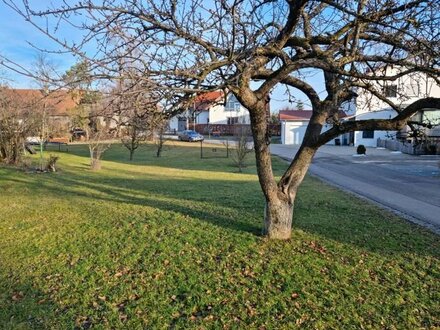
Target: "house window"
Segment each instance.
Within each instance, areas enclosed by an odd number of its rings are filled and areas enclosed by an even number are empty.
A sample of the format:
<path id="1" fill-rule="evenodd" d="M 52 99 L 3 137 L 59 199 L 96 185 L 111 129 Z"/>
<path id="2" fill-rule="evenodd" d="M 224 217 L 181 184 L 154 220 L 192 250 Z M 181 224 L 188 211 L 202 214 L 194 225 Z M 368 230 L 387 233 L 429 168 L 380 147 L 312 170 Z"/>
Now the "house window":
<path id="1" fill-rule="evenodd" d="M 240 103 L 238 102 L 227 102 L 225 107 L 225 111 L 239 111 L 240 109 Z"/>
<path id="2" fill-rule="evenodd" d="M 422 121 L 422 112 L 418 111 L 420 112 L 418 112 L 412 116 L 410 120 L 416 122 L 421 123 Z"/>
<path id="3" fill-rule="evenodd" d="M 231 95 L 228 99 L 225 106 L 225 111 L 239 111 L 240 109 L 240 104 L 234 95 Z"/>
<path id="4" fill-rule="evenodd" d="M 385 97 L 397 97 L 397 85 L 386 85 L 388 86 L 384 86 L 384 93 Z"/>
<path id="5" fill-rule="evenodd" d="M 228 125 L 238 124 L 236 123 L 238 123 L 238 119 L 240 118 L 236 117 L 228 117 L 228 123 L 227 121 Z"/>
<path id="6" fill-rule="evenodd" d="M 362 134 L 362 138 L 367 139 L 373 139 L 374 137 L 374 130 L 366 130 L 368 131 L 363 131 Z"/>

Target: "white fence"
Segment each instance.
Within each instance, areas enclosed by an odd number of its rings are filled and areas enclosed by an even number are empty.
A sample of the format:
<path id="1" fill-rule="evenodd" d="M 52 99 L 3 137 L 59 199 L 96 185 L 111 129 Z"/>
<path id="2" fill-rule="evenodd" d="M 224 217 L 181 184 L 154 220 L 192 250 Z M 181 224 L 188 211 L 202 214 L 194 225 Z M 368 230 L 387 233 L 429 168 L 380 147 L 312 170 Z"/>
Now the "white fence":
<path id="1" fill-rule="evenodd" d="M 414 144 L 408 142 L 404 143 L 400 141 L 396 140 L 388 140 L 378 139 L 377 142 L 377 146 L 380 147 L 386 148 L 390 150 L 396 151 L 400 151 L 403 153 L 417 155 L 425 154 L 425 149 L 423 145 L 412 145 Z"/>

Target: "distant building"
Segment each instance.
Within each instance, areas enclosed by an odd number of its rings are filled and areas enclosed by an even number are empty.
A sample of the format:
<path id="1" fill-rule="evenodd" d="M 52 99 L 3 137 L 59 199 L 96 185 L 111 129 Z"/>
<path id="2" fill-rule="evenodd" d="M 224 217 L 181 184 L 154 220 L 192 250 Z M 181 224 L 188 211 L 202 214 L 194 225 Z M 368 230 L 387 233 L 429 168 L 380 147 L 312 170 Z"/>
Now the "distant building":
<path id="1" fill-rule="evenodd" d="M 429 97 L 440 97 L 440 87 L 434 80 L 423 73 L 411 73 L 398 78 L 394 81 L 388 81 L 381 85 L 377 84 L 377 89 L 382 91 L 384 96 L 402 109 L 419 99 Z M 350 105 L 355 111 L 355 119 L 359 120 L 374 119 L 389 119 L 395 117 L 397 113 L 388 104 L 369 93 L 360 91 L 358 97 Z M 394 131 L 359 131 L 354 133 L 354 144 L 358 145 L 362 144 L 366 146 L 376 147 L 378 139 L 383 140 L 401 138 L 407 139 L 408 135 L 409 127 L 400 132 Z M 411 120 L 421 122 L 430 123 L 434 126 L 440 124 L 440 109 L 424 109 L 412 117 Z M 385 69 L 388 76 L 396 75 L 402 71 L 402 67 L 389 66 Z M 425 131 L 427 136 L 438 136 L 440 139 L 440 129 L 435 127 Z M 411 142 L 410 138 L 407 142 Z"/>
<path id="2" fill-rule="evenodd" d="M 7 88 L 3 91 L 7 95 L 18 100 L 22 104 L 26 104 L 33 107 L 37 111 L 46 116 L 52 133 L 58 135 L 67 135 L 70 129 L 71 119 L 73 111 L 79 102 L 79 97 L 66 90 L 60 90 L 52 91 L 46 96 L 43 91 L 38 89 L 11 89 Z"/>
<path id="3" fill-rule="evenodd" d="M 281 143 L 284 144 L 300 145 L 302 143 L 308 125 L 312 114 L 312 110 L 281 110 L 279 113 L 279 117 L 281 124 Z M 337 144 L 348 145 L 350 142 L 350 134 L 345 134 L 341 136 L 328 142 L 328 144 Z M 330 124 L 324 124 L 322 131 L 326 131 L 333 126 Z M 346 117 L 345 111 L 339 111 L 339 119 Z"/>
<path id="4" fill-rule="evenodd" d="M 228 94 L 225 99 L 224 91 L 211 91 L 197 96 L 194 101 L 193 106 L 188 108 L 188 110 L 181 114 L 171 118 L 169 125 L 170 131 L 182 131 L 191 128 L 196 124 L 209 125 L 222 125 L 245 124 L 250 124 L 250 119 L 248 110 L 242 106 L 233 94 Z"/>

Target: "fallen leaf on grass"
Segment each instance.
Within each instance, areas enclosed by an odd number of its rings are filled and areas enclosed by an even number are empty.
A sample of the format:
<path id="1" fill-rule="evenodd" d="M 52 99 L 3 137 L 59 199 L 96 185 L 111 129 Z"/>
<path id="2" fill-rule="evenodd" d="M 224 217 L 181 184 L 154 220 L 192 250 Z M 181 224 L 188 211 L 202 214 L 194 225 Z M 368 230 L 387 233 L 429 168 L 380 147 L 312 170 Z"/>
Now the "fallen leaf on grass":
<path id="1" fill-rule="evenodd" d="M 21 292 L 14 292 L 11 298 L 14 301 L 18 301 L 22 299 L 23 299 L 24 295 L 23 292 L 19 291 Z"/>

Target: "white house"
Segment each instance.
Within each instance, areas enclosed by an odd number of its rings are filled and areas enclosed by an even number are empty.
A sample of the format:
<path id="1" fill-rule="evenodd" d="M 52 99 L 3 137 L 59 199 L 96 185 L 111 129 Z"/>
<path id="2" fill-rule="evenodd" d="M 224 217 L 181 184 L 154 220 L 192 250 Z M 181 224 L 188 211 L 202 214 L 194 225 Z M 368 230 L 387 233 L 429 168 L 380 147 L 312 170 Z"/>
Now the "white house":
<path id="1" fill-rule="evenodd" d="M 394 81 L 388 81 L 384 83 L 376 83 L 377 90 L 381 91 L 385 97 L 400 107 L 403 108 L 419 99 L 427 97 L 440 97 L 440 87 L 434 80 L 423 73 L 411 73 L 398 78 Z M 355 118 L 360 120 L 365 119 L 386 119 L 393 118 L 397 113 L 389 105 L 378 98 L 366 92 L 359 91 L 358 96 L 350 106 L 354 107 L 355 111 Z M 395 138 L 398 132 L 394 131 L 359 131 L 354 133 L 354 144 L 358 145 L 362 144 L 366 146 L 377 147 L 377 139 L 391 139 Z M 440 109 L 424 109 L 413 117 L 413 121 L 420 121 L 429 122 L 432 124 L 440 124 Z M 386 75 L 390 76 L 398 74 L 403 69 L 400 67 L 387 66 L 386 71 Z"/>
<path id="2" fill-rule="evenodd" d="M 308 124 L 312 114 L 312 110 L 281 110 L 279 113 L 279 117 L 281 125 L 281 144 L 287 144 L 298 145 L 302 143 Z M 337 144 L 348 145 L 350 142 L 350 134 L 345 134 L 341 136 L 328 142 L 328 144 Z M 331 123 L 323 126 L 322 131 L 326 131 L 332 127 Z M 343 118 L 346 117 L 345 112 L 341 111 L 339 113 L 339 118 Z"/>
<path id="3" fill-rule="evenodd" d="M 175 131 L 181 131 L 190 128 L 194 124 L 207 124 L 211 125 L 222 124 L 229 124 L 229 125 L 238 123 L 243 124 L 250 124 L 250 119 L 248 110 L 241 105 L 233 94 L 228 94 L 225 99 L 223 91 L 212 91 L 200 95 L 195 98 L 193 107 L 190 107 L 186 112 L 172 118 L 171 118 L 169 126 L 170 130 Z"/>

